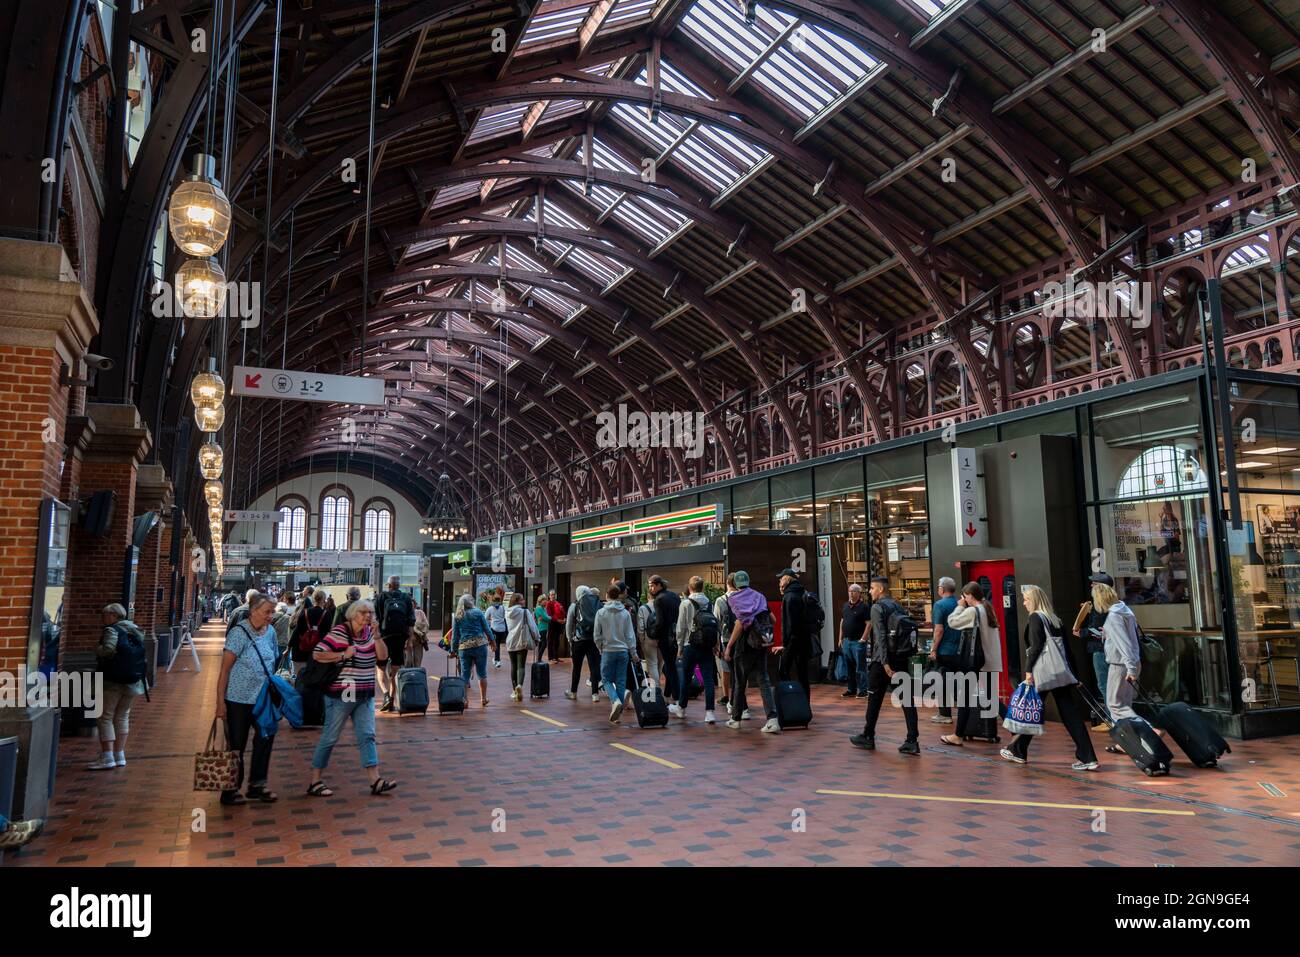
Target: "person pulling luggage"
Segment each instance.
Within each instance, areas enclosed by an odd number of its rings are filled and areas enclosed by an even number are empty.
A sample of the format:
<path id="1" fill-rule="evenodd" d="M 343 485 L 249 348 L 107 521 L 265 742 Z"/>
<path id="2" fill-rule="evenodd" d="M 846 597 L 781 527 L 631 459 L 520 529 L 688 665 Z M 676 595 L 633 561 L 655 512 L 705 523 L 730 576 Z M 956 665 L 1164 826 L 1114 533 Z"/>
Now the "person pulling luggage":
<path id="1" fill-rule="evenodd" d="M 704 580 L 697 575 L 689 579 L 687 599 L 680 604 L 676 632 L 678 644 L 682 651 L 681 678 L 677 703 L 669 704 L 669 712 L 675 717 L 685 720 L 688 701 L 687 690 L 695 668 L 699 666 L 703 680 L 705 703 L 705 723 L 716 723 L 714 708 L 715 701 L 714 650 L 718 643 L 719 624 L 708 597 L 704 593 Z"/>

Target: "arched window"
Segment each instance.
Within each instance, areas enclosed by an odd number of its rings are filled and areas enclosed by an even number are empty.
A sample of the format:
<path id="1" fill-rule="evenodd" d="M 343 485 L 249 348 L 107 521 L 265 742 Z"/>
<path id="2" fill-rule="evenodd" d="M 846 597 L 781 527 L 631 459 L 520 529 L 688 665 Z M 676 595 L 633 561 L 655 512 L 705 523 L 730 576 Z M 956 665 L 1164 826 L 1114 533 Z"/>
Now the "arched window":
<path id="1" fill-rule="evenodd" d="M 363 549 L 367 551 L 386 551 L 393 550 L 393 524 L 394 510 L 390 503 L 382 499 L 374 499 L 366 503 L 363 512 Z"/>
<path id="2" fill-rule="evenodd" d="M 321 501 L 320 548 L 327 550 L 348 550 L 350 546 L 350 536 L 352 512 L 350 495 L 341 486 L 327 490 Z"/>
<path id="3" fill-rule="evenodd" d="M 296 498 L 287 498 L 281 501 L 279 508 L 280 518 L 276 527 L 275 541 L 277 549 L 286 549 L 301 550 L 306 548 L 306 538 L 307 512 L 306 503 Z"/>
<path id="4" fill-rule="evenodd" d="M 1123 499 L 1166 493 L 1170 494 L 1194 491 L 1204 491 L 1207 487 L 1207 478 L 1192 450 L 1170 445 L 1160 445 L 1146 450 L 1127 467 L 1116 488 L 1116 497 Z"/>

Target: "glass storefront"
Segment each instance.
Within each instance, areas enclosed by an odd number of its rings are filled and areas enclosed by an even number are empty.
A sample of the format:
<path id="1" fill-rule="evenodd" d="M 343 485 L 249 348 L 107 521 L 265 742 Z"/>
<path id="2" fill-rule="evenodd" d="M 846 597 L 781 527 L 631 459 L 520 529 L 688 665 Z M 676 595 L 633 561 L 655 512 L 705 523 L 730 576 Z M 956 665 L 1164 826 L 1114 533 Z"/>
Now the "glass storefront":
<path id="1" fill-rule="evenodd" d="M 812 469 L 804 469 L 799 471 L 775 475 L 771 479 L 771 526 L 774 531 L 784 531 L 796 534 L 812 534 L 813 527 Z"/>
<path id="2" fill-rule="evenodd" d="M 917 622 L 929 622 L 932 601 L 927 494 L 923 444 L 917 444 L 868 457 L 866 463 L 868 522 L 867 548 L 868 577 L 882 576 L 889 579 L 892 594 Z"/>
<path id="3" fill-rule="evenodd" d="M 733 519 L 737 531 L 756 530 L 767 531 L 770 527 L 770 509 L 767 477 L 753 481 L 745 482 L 732 487 Z"/>

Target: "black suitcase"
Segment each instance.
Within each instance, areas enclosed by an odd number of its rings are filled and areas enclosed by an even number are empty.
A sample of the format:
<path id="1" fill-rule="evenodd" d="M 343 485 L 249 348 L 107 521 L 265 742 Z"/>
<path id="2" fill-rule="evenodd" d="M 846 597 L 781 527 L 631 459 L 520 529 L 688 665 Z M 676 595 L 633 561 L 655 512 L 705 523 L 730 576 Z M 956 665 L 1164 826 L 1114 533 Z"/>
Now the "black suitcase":
<path id="1" fill-rule="evenodd" d="M 1163 728 L 1197 767 L 1205 768 L 1217 766 L 1219 758 L 1225 753 L 1230 753 L 1231 748 L 1218 732 L 1198 713 L 1182 701 L 1161 706 L 1143 695 L 1142 699 L 1153 709 L 1157 726 Z"/>
<path id="2" fill-rule="evenodd" d="M 644 728 L 667 726 L 669 719 L 668 707 L 661 688 L 657 683 L 647 683 L 643 672 L 630 663 L 629 668 L 632 675 L 631 690 L 633 705 L 639 727 Z"/>
<path id="3" fill-rule="evenodd" d="M 550 672 L 548 663 L 543 661 L 533 662 L 530 671 L 530 698 L 549 698 Z"/>
<path id="4" fill-rule="evenodd" d="M 1150 723 L 1139 717 L 1123 719 L 1112 724 L 1109 734 L 1114 744 L 1133 760 L 1136 766 L 1149 776 L 1165 775 L 1169 773 L 1173 756 Z M 1081 684 L 1075 686 L 1095 717 L 1103 721 L 1109 721 L 1106 714 Z"/>
<path id="5" fill-rule="evenodd" d="M 439 714 L 460 713 L 465 712 L 467 697 L 467 686 L 465 680 L 459 675 L 450 675 L 450 670 L 452 657 L 448 656 L 447 675 L 439 680 L 437 696 Z"/>
<path id="6" fill-rule="evenodd" d="M 295 686 L 301 697 L 303 709 L 303 718 L 302 727 L 323 727 L 325 714 L 324 695 L 320 690 L 305 686 L 301 680 L 301 672 L 295 681 Z"/>
<path id="7" fill-rule="evenodd" d="M 995 717 L 983 717 L 977 712 L 968 722 L 960 737 L 965 741 L 973 741 L 991 743 L 998 743 L 1000 739 L 999 732 L 999 719 Z"/>
<path id="8" fill-rule="evenodd" d="M 429 700 L 427 671 L 421 667 L 407 667 L 399 670 L 396 677 L 398 709 L 399 714 L 427 714 Z"/>
<path id="9" fill-rule="evenodd" d="M 808 728 L 812 718 L 811 707 L 802 685 L 796 681 L 779 681 L 774 688 L 775 707 L 778 721 L 782 729 L 797 727 Z"/>

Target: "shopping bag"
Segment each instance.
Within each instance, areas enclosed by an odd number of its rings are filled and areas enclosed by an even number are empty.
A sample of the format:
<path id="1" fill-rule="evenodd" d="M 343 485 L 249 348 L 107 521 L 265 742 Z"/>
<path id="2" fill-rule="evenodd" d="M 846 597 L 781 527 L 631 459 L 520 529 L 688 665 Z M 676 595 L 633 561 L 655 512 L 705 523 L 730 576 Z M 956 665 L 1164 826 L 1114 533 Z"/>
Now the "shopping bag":
<path id="1" fill-rule="evenodd" d="M 1037 735 L 1043 733 L 1043 706 L 1041 697 L 1033 685 L 1028 682 L 1022 682 L 1012 695 L 1003 724 L 1010 731 L 1019 734 Z"/>
<path id="2" fill-rule="evenodd" d="M 838 683 L 847 683 L 848 679 L 848 669 L 846 656 L 847 652 L 840 650 L 833 653 L 834 660 L 833 665 L 833 680 Z"/>
<path id="3" fill-rule="evenodd" d="M 219 717 L 214 719 L 204 750 L 195 754 L 194 791 L 227 791 L 236 789 L 239 775 L 239 752 L 229 749 L 227 723 Z"/>

